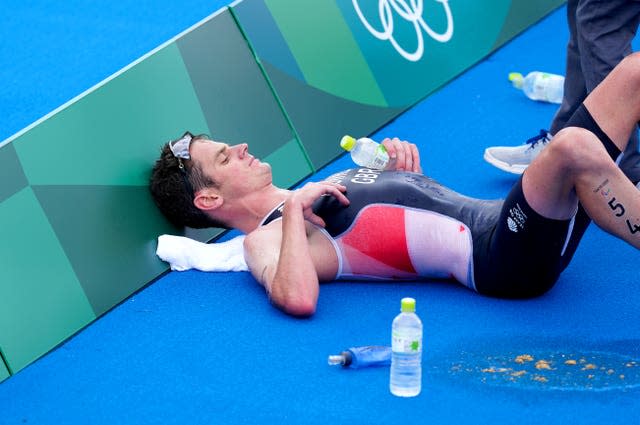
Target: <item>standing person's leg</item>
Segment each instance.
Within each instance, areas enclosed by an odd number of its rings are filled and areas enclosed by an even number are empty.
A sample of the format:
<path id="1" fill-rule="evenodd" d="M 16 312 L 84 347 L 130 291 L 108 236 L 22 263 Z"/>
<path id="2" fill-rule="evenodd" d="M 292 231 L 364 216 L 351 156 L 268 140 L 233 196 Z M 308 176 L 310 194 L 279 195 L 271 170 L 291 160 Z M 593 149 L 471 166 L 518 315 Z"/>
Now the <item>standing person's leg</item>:
<path id="1" fill-rule="evenodd" d="M 567 22 L 569 30 L 569 41 L 567 45 L 565 78 L 563 100 L 551 123 L 549 131 L 541 130 L 539 135 L 531 138 L 523 145 L 513 146 L 495 146 L 485 149 L 484 158 L 487 162 L 504 171 L 516 174 L 521 174 L 546 146 L 551 139 L 551 136 L 564 127 L 569 119 L 586 98 L 587 92 L 585 82 L 582 73 L 581 53 L 578 40 L 576 12 L 582 0 L 568 0 L 566 8 Z"/>
<path id="2" fill-rule="evenodd" d="M 576 20 L 576 12 L 580 2 L 579 0 L 569 0 L 567 3 L 567 19 L 570 37 L 567 46 L 565 78 L 563 100 L 552 121 L 549 130 L 551 134 L 555 134 L 562 129 L 578 107 L 580 106 L 588 94 L 582 70 L 581 54 L 578 39 Z"/>
<path id="3" fill-rule="evenodd" d="M 586 114 L 592 117 L 598 131 L 602 132 L 600 139 L 591 131 L 579 128 L 569 127 L 558 133 L 552 144 L 532 163 L 523 176 L 522 185 L 524 195 L 529 205 L 539 214 L 547 218 L 561 220 L 573 217 L 580 202 L 591 218 L 603 229 L 640 248 L 640 193 L 613 162 L 618 153 L 626 148 L 630 135 L 640 119 L 640 54 L 634 54 L 624 59 L 611 73 L 587 98 L 584 103 Z"/>
<path id="4" fill-rule="evenodd" d="M 617 65 L 622 59 L 632 53 L 632 42 L 636 34 L 640 20 L 640 0 L 580 0 L 575 13 L 576 39 L 580 53 L 580 59 L 586 90 L 590 93 Z"/>
<path id="5" fill-rule="evenodd" d="M 640 20 L 640 0 L 580 0 L 575 13 L 576 37 L 578 49 L 581 53 L 580 58 L 583 78 L 587 93 L 591 92 L 611 71 L 621 60 L 632 52 L 631 44 L 636 34 Z M 620 167 L 634 183 L 640 180 L 640 154 L 638 150 L 638 134 L 637 128 L 632 132 Z"/>

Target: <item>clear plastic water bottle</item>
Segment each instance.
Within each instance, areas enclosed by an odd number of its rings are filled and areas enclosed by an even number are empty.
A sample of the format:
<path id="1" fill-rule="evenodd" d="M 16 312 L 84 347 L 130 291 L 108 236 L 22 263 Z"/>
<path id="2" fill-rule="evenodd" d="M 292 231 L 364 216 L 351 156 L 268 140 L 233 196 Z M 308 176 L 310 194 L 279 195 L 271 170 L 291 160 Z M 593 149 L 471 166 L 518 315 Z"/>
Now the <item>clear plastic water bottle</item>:
<path id="1" fill-rule="evenodd" d="M 353 160 L 357 165 L 373 169 L 384 169 L 387 165 L 389 161 L 389 156 L 384 146 L 368 138 L 361 138 L 357 139 L 346 134 L 341 140 L 340 144 L 342 148 L 351 153 L 351 156 Z"/>
<path id="2" fill-rule="evenodd" d="M 336 355 L 330 355 L 328 358 L 328 365 L 340 365 L 344 367 L 349 367 L 355 369 L 367 367 L 384 366 L 388 366 L 391 361 L 391 347 L 385 346 L 365 346 L 361 347 L 352 347 Z"/>
<path id="3" fill-rule="evenodd" d="M 536 71 L 528 73 L 526 77 L 519 73 L 514 72 L 509 74 L 509 79 L 515 87 L 522 90 L 529 99 L 559 104 L 562 103 L 564 86 L 564 76 Z"/>
<path id="4" fill-rule="evenodd" d="M 422 324 L 415 312 L 415 298 L 402 298 L 401 303 L 401 313 L 393 319 L 392 330 L 392 356 L 390 376 L 390 390 L 392 394 L 402 397 L 410 397 L 417 396 L 421 390 L 422 329 Z"/>

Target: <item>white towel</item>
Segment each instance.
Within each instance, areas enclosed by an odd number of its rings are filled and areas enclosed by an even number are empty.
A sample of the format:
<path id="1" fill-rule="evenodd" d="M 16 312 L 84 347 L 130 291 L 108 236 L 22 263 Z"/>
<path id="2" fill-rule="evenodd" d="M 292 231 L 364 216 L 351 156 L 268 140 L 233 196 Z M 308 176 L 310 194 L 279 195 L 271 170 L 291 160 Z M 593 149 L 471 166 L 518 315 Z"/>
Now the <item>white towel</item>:
<path id="1" fill-rule="evenodd" d="M 192 269 L 204 271 L 249 271 L 244 258 L 243 245 L 244 235 L 238 236 L 226 242 L 207 244 L 186 237 L 170 235 L 160 235 L 158 239 L 156 254 L 164 261 L 169 263 L 172 270 L 181 271 Z"/>

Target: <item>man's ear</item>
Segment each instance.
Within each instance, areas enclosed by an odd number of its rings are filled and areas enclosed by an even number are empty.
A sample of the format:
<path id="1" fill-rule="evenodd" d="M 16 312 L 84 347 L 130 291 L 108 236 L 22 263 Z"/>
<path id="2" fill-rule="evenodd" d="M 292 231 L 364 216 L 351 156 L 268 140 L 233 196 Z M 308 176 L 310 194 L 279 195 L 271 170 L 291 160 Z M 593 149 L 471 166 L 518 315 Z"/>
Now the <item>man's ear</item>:
<path id="1" fill-rule="evenodd" d="M 198 208 L 205 211 L 211 211 L 216 209 L 223 205 L 223 199 L 220 193 L 214 190 L 208 188 L 198 192 L 195 197 L 194 201 L 194 205 Z"/>

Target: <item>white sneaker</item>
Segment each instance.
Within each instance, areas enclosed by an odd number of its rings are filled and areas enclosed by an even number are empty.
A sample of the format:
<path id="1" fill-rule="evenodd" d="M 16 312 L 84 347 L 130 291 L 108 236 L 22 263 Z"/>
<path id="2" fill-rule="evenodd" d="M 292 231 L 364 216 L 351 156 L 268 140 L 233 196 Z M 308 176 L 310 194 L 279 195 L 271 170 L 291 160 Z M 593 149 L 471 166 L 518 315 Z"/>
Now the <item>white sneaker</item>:
<path id="1" fill-rule="evenodd" d="M 552 138 L 552 136 L 547 130 L 541 130 L 540 134 L 530 139 L 523 145 L 513 147 L 504 146 L 490 147 L 484 150 L 484 159 L 488 162 L 501 170 L 515 174 L 522 174 L 527 167 L 540 153 Z"/>

